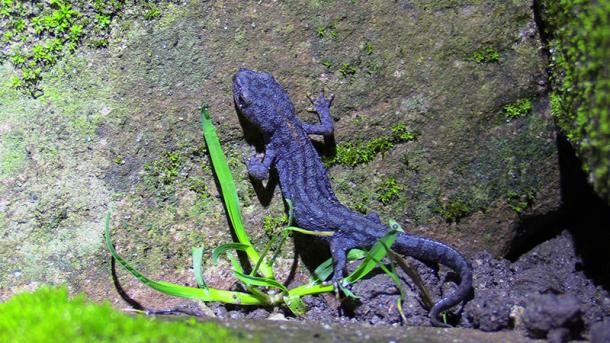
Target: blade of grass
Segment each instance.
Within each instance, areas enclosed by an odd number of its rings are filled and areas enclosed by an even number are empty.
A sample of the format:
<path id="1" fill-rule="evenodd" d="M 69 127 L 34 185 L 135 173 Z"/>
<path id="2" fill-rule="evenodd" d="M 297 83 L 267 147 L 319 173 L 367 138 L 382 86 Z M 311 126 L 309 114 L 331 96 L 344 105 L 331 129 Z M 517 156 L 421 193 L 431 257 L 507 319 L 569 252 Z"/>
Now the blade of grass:
<path id="1" fill-rule="evenodd" d="M 332 284 L 324 285 L 310 283 L 305 285 L 299 286 L 289 290 L 288 294 L 291 295 L 299 296 L 312 295 L 316 294 L 332 292 L 334 290 L 334 286 Z"/>
<path id="2" fill-rule="evenodd" d="M 207 285 L 204 280 L 203 276 L 202 267 L 203 247 L 193 247 L 192 250 L 193 269 L 196 281 L 199 287 L 203 289 L 208 289 Z"/>
<path id="3" fill-rule="evenodd" d="M 389 254 L 390 258 L 399 265 L 402 270 L 409 276 L 419 290 L 420 295 L 425 305 L 430 309 L 434 304 L 431 294 L 421 277 L 415 268 L 397 253 L 390 249 Z"/>
<path id="4" fill-rule="evenodd" d="M 154 289 L 165 294 L 175 296 L 186 298 L 197 299 L 204 301 L 217 301 L 226 303 L 248 305 L 266 305 L 261 300 L 249 294 L 241 292 L 227 291 L 211 288 L 203 289 L 184 286 L 163 281 L 156 281 L 148 278 L 132 266 L 117 253 L 112 244 L 110 236 L 110 212 L 105 217 L 105 230 L 104 235 L 106 246 L 115 260 L 141 282 Z"/>
<path id="5" fill-rule="evenodd" d="M 333 271 L 334 270 L 331 257 L 323 262 L 314 270 L 312 274 L 313 282 L 317 284 L 326 281 Z M 350 249 L 347 256 L 348 261 L 352 261 L 360 259 L 365 258 L 367 253 L 363 250 L 359 249 Z"/>
<path id="6" fill-rule="evenodd" d="M 220 185 L 223 199 L 228 212 L 229 217 L 237 238 L 239 242 L 248 246 L 245 251 L 252 265 L 258 264 L 260 257 L 252 245 L 243 224 L 240 212 L 239 201 L 234 181 L 223 152 L 214 126 L 209 116 L 209 110 L 207 105 L 203 105 L 201 112 L 201 124 L 205 141 L 207 146 L 215 173 Z M 273 271 L 270 266 L 263 262 L 260 265 L 259 270 L 264 277 L 273 278 Z"/>
<path id="7" fill-rule="evenodd" d="M 283 301 L 293 314 L 299 316 L 303 315 L 307 312 L 307 308 L 300 296 L 296 295 L 287 295 L 283 297 Z"/>
<path id="8" fill-rule="evenodd" d="M 292 226 L 288 226 L 283 229 L 285 230 L 298 232 L 302 234 L 315 236 L 324 237 L 329 237 L 334 235 L 334 231 L 312 231 Z"/>
<path id="9" fill-rule="evenodd" d="M 283 292 L 287 294 L 289 290 L 282 284 L 273 279 L 264 278 L 260 277 L 253 276 L 243 273 L 237 271 L 233 271 L 234 275 L 241 281 L 248 286 L 254 286 L 269 287 L 279 289 Z"/>
<path id="10" fill-rule="evenodd" d="M 223 244 L 215 248 L 212 252 L 212 260 L 214 264 L 217 264 L 218 262 L 219 257 L 224 253 L 228 251 L 238 250 L 242 251 L 246 251 L 250 246 L 246 244 L 242 243 L 237 243 L 233 242 L 235 243 L 229 243 Z"/>
<path id="11" fill-rule="evenodd" d="M 293 222 L 293 216 L 294 212 L 292 204 L 292 201 L 289 199 L 285 199 L 286 204 L 287 202 L 288 208 L 288 219 L 287 226 L 291 226 Z"/>
<path id="12" fill-rule="evenodd" d="M 386 256 L 387 252 L 384 246 L 391 246 L 396 238 L 397 230 L 391 230 L 391 231 L 379 239 L 368 252 L 367 256 L 363 262 L 359 265 L 355 271 L 350 274 L 344 279 L 344 283 L 349 284 L 353 283 L 367 275 L 367 274 L 378 265 L 376 261 L 380 261 Z"/>

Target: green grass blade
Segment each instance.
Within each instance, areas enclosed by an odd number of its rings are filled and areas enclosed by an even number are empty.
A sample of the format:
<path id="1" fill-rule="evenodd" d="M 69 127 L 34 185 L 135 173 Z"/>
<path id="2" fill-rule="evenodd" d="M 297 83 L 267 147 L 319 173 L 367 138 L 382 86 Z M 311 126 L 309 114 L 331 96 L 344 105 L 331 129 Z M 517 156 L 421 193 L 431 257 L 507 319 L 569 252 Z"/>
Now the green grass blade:
<path id="1" fill-rule="evenodd" d="M 204 105 L 201 111 L 201 124 L 205 141 L 209 151 L 215 173 L 219 182 L 223 199 L 228 212 L 229 217 L 237 238 L 239 242 L 249 246 L 245 251 L 252 265 L 256 265 L 260 258 L 250 241 L 246 231 L 244 227 L 240 212 L 239 201 L 234 181 L 223 152 L 216 131 L 210 118 L 208 106 Z M 270 266 L 265 263 L 261 263 L 259 270 L 264 277 L 273 278 L 273 272 Z"/>
<path id="2" fill-rule="evenodd" d="M 312 295 L 316 294 L 332 292 L 334 290 L 334 286 L 331 284 L 323 285 L 311 283 L 296 287 L 288 291 L 289 295 L 299 296 Z"/>
<path id="3" fill-rule="evenodd" d="M 242 269 L 241 265 L 238 260 L 234 254 L 227 254 L 227 256 L 229 259 L 233 267 L 233 270 L 243 273 L 243 269 Z"/>
<path id="4" fill-rule="evenodd" d="M 203 277 L 202 266 L 203 251 L 203 247 L 193 247 L 192 250 L 193 269 L 196 281 L 199 287 L 203 289 L 208 289 L 207 285 Z"/>
<path id="5" fill-rule="evenodd" d="M 385 257 L 387 253 L 386 246 L 388 247 L 392 245 L 396 237 L 397 231 L 393 230 L 382 237 L 373 245 L 364 261 L 359 265 L 357 269 L 345 278 L 344 281 L 348 284 L 353 283 L 362 278 L 366 275 L 373 269 L 377 266 L 378 262 L 376 261 L 381 261 Z"/>
<path id="6" fill-rule="evenodd" d="M 217 264 L 219 257 L 224 253 L 228 251 L 237 250 L 245 251 L 250 247 L 248 244 L 240 243 L 227 243 L 219 246 L 215 248 L 212 252 L 212 260 L 214 264 Z"/>
<path id="7" fill-rule="evenodd" d="M 286 204 L 287 202 L 288 208 L 288 219 L 287 226 L 291 226 L 293 222 L 293 218 L 294 210 L 292 205 L 292 201 L 289 199 L 285 199 Z"/>
<path id="8" fill-rule="evenodd" d="M 329 237 L 334 235 L 334 231 L 313 231 L 304 229 L 297 227 L 292 226 L 288 226 L 284 228 L 284 230 L 289 231 L 293 231 L 298 232 L 302 234 L 315 236 L 324 237 Z"/>
<path id="9" fill-rule="evenodd" d="M 304 315 L 307 311 L 306 305 L 305 305 L 300 296 L 296 295 L 287 295 L 283 297 L 283 300 L 286 305 L 290 310 L 292 313 L 298 316 Z"/>
<path id="10" fill-rule="evenodd" d="M 317 284 L 321 283 L 327 280 L 334 270 L 332 262 L 332 257 L 323 262 L 314 270 L 312 274 L 313 282 Z M 347 257 L 348 261 L 352 261 L 364 258 L 367 256 L 367 252 L 363 250 L 359 249 L 352 249 L 348 251 Z"/>
<path id="11" fill-rule="evenodd" d="M 323 262 L 314 270 L 312 274 L 313 282 L 317 284 L 326 281 L 332 273 L 333 271 L 332 257 Z"/>
<path id="12" fill-rule="evenodd" d="M 210 288 L 206 289 L 194 288 L 162 281 L 158 281 L 152 280 L 145 276 L 132 266 L 117 253 L 112 244 L 110 237 L 110 212 L 105 217 L 105 231 L 104 235 L 106 246 L 115 260 L 141 282 L 154 289 L 165 294 L 186 298 L 197 299 L 204 301 L 217 301 L 226 303 L 248 305 L 263 305 L 266 304 L 259 299 L 249 294 L 241 292 L 227 291 Z"/>
<path id="13" fill-rule="evenodd" d="M 288 289 L 282 284 L 273 279 L 265 278 L 261 277 L 253 276 L 243 273 L 237 271 L 233 271 L 234 275 L 242 282 L 248 286 L 258 286 L 276 288 L 281 290 L 285 293 L 288 294 Z"/>
<path id="14" fill-rule="evenodd" d="M 348 253 L 347 258 L 349 261 L 353 261 L 365 258 L 367 256 L 367 252 L 365 250 L 357 249 L 350 249 Z"/>

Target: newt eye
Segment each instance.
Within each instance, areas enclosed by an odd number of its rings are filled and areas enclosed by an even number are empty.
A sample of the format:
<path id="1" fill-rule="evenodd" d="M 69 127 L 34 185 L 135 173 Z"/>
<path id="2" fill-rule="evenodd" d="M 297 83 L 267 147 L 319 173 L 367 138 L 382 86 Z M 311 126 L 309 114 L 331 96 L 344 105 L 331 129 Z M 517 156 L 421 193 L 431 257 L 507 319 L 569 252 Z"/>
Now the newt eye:
<path id="1" fill-rule="evenodd" d="M 239 104 L 246 106 L 250 104 L 252 102 L 243 94 L 245 93 L 241 92 L 238 94 L 238 98 Z"/>

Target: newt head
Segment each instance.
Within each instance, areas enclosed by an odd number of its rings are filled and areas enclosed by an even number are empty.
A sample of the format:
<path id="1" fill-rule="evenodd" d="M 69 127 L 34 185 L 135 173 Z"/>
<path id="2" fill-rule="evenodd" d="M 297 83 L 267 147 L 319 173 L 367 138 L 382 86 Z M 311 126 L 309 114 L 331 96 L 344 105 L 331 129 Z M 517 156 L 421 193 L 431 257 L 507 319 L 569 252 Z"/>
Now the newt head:
<path id="1" fill-rule="evenodd" d="M 281 127 L 288 116 L 294 116 L 294 108 L 287 93 L 283 88 L 273 77 L 270 73 L 245 69 L 241 68 L 233 77 L 233 98 L 237 111 L 249 121 L 260 128 L 266 134 L 272 134 L 276 128 Z"/>

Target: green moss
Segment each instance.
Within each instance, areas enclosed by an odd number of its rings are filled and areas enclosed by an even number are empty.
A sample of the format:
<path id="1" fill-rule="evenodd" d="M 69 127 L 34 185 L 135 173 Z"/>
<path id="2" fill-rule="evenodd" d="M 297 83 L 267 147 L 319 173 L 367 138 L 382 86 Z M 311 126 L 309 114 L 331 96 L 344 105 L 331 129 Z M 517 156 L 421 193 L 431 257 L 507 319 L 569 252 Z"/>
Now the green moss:
<path id="1" fill-rule="evenodd" d="M 373 45 L 370 41 L 366 41 L 363 45 L 363 47 L 362 48 L 365 53 L 365 54 L 369 55 L 373 54 L 375 50 Z"/>
<path id="2" fill-rule="evenodd" d="M 356 74 L 357 70 L 356 67 L 349 63 L 342 63 L 338 70 L 340 74 L 344 77 L 347 77 Z"/>
<path id="3" fill-rule="evenodd" d="M 460 199 L 455 199 L 448 202 L 441 202 L 441 206 L 434 211 L 448 222 L 459 222 L 460 219 L 465 217 L 472 213 L 474 210 L 471 205 L 464 200 Z"/>
<path id="4" fill-rule="evenodd" d="M 10 132 L 1 136 L 0 137 L 0 180 L 1 180 L 18 170 L 25 162 L 26 155 L 24 138 L 22 134 L 18 132 Z"/>
<path id="5" fill-rule="evenodd" d="M 0 62 L 12 56 L 10 61 L 18 72 L 11 83 L 13 87 L 20 89 L 26 93 L 36 97 L 44 93 L 39 84 L 43 73 L 48 70 L 60 60 L 73 52 L 84 43 L 89 46 L 97 48 L 105 47 L 109 44 L 110 24 L 121 12 L 125 6 L 125 0 L 115 0 L 105 1 L 101 0 L 87 1 L 60 0 L 42 1 L 26 7 L 22 1 L 14 1 L 2 0 L 0 4 L 0 27 L 7 28 L 0 40 Z M 146 20 L 160 17 L 161 11 L 155 3 L 146 1 L 142 3 L 129 2 L 129 6 L 142 8 Z"/>
<path id="6" fill-rule="evenodd" d="M 378 154 L 387 152 L 394 148 L 396 144 L 410 141 L 416 139 L 416 134 L 408 130 L 405 124 L 399 123 L 392 127 L 390 135 L 386 135 L 369 140 L 358 140 L 351 142 L 342 143 L 337 146 L 335 156 L 331 158 L 325 157 L 323 159 L 327 167 L 337 164 L 352 167 L 361 164 L 371 162 Z"/>
<path id="7" fill-rule="evenodd" d="M 545 0 L 539 2 L 539 10 L 544 23 L 544 30 L 550 38 L 549 47 L 552 54 L 551 67 L 551 80 L 552 90 L 551 99 L 552 111 L 561 129 L 573 146 L 581 159 L 595 190 L 610 202 L 610 127 L 610 58 L 610 22 L 607 17 L 610 12 L 610 0 L 589 2 L 578 0 L 565 0 L 559 1 Z"/>
<path id="8" fill-rule="evenodd" d="M 393 202 L 398 199 L 401 191 L 401 187 L 398 184 L 396 180 L 392 178 L 388 178 L 376 187 L 376 192 L 378 201 L 385 205 L 389 204 Z"/>
<path id="9" fill-rule="evenodd" d="M 278 229 L 284 226 L 287 222 L 288 218 L 286 214 L 275 215 L 277 216 L 268 215 L 263 218 L 263 230 L 267 236 L 271 236 L 276 234 Z"/>
<path id="10" fill-rule="evenodd" d="M 146 173 L 145 182 L 148 186 L 155 188 L 165 185 L 170 185 L 175 181 L 179 174 L 180 168 L 182 163 L 180 153 L 173 151 L 171 152 L 167 152 L 162 158 L 145 164 L 143 169 Z"/>
<path id="11" fill-rule="evenodd" d="M 517 214 L 521 213 L 532 205 L 535 197 L 534 191 L 529 190 L 521 193 L 514 191 L 510 191 L 507 195 L 507 201 L 509 205 Z"/>
<path id="12" fill-rule="evenodd" d="M 154 4 L 150 3 L 146 3 L 145 8 L 146 8 L 146 12 L 144 14 L 144 18 L 147 20 L 151 20 L 157 18 L 161 15 L 161 12 L 159 8 Z"/>
<path id="13" fill-rule="evenodd" d="M 320 25 L 315 28 L 315 31 L 320 38 L 335 38 L 337 35 L 336 29 L 334 24 L 330 24 L 328 25 Z"/>
<path id="14" fill-rule="evenodd" d="M 500 56 L 497 50 L 491 47 L 486 47 L 475 51 L 472 53 L 468 59 L 477 63 L 491 63 L 498 62 Z"/>
<path id="15" fill-rule="evenodd" d="M 61 337 L 62 341 L 81 342 L 233 342 L 240 340 L 238 335 L 215 323 L 202 323 L 192 319 L 181 321 L 167 321 L 157 320 L 149 317 L 131 316 L 115 311 L 108 303 L 102 304 L 88 303 L 83 295 L 69 299 L 66 288 L 51 288 L 43 287 L 32 293 L 19 294 L 0 305 L 0 341 L 9 342 L 45 342 L 52 341 L 54 337 Z"/>
<path id="16" fill-rule="evenodd" d="M 530 99 L 521 99 L 513 103 L 507 104 L 503 107 L 503 111 L 507 119 L 514 119 L 525 116 L 531 112 L 532 108 L 532 103 Z"/>

